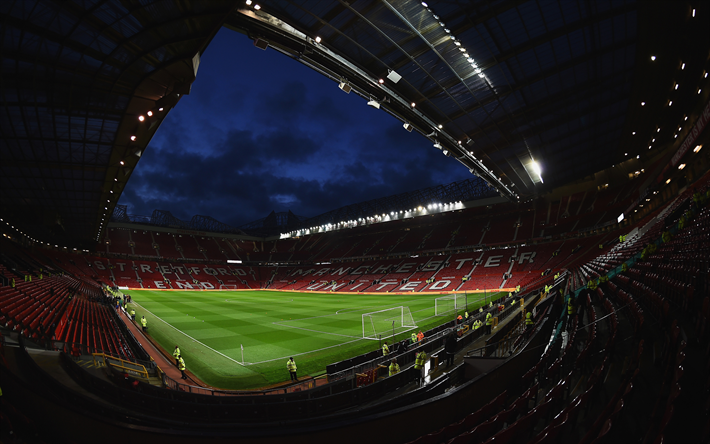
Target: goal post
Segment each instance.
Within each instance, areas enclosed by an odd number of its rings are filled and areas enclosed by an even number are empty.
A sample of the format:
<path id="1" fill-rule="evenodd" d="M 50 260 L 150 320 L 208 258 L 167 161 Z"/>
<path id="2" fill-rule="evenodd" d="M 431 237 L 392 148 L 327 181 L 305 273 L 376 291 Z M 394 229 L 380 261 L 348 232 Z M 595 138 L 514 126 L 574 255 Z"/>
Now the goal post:
<path id="1" fill-rule="evenodd" d="M 435 299 L 435 316 L 446 316 L 457 312 L 460 310 L 467 310 L 467 294 L 452 294 L 440 297 Z"/>
<path id="2" fill-rule="evenodd" d="M 388 338 L 399 333 L 410 330 L 417 327 L 411 314 L 409 307 L 405 306 L 401 306 L 362 314 L 362 320 L 363 338 L 376 340 L 380 338 Z"/>

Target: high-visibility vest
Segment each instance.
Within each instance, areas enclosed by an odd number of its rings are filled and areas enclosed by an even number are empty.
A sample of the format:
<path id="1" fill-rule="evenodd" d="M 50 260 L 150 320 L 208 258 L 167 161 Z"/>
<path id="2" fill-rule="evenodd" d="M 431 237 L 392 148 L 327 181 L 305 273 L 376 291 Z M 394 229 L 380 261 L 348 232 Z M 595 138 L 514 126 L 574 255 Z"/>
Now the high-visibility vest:
<path id="1" fill-rule="evenodd" d="M 526 313 L 526 317 L 525 324 L 528 325 L 533 325 L 533 321 L 531 316 L 532 316 L 531 312 L 527 312 L 529 313 Z"/>
<path id="2" fill-rule="evenodd" d="M 465 318 L 468 319 L 469 315 L 467 311 L 465 311 Z"/>
<path id="3" fill-rule="evenodd" d="M 147 319 L 144 318 L 144 316 L 141 320 L 141 323 L 143 327 L 146 327 L 147 325 Z"/>
<path id="4" fill-rule="evenodd" d="M 568 315 L 574 315 L 575 313 L 575 309 L 571 296 L 568 302 Z"/>
<path id="5" fill-rule="evenodd" d="M 389 349 L 386 343 L 382 346 L 383 357 L 389 354 Z"/>
<path id="6" fill-rule="evenodd" d="M 417 336 L 417 340 L 419 341 L 423 340 L 424 336 L 425 335 L 421 332 L 419 332 L 419 334 Z"/>
<path id="7" fill-rule="evenodd" d="M 389 367 L 389 376 L 392 376 L 400 371 L 400 368 L 398 364 L 396 363 L 391 363 Z"/>
<path id="8" fill-rule="evenodd" d="M 296 372 L 297 368 L 297 367 L 294 360 L 288 360 L 287 363 L 287 368 L 289 371 L 290 372 Z"/>
<path id="9" fill-rule="evenodd" d="M 132 309 L 131 312 L 131 316 L 135 316 L 135 310 Z"/>
<path id="10" fill-rule="evenodd" d="M 411 340 L 413 343 L 417 342 L 417 335 L 414 333 L 412 333 L 411 336 Z"/>
<path id="11" fill-rule="evenodd" d="M 491 314 L 492 313 L 487 313 L 486 318 L 486 325 L 492 325 L 493 323 L 493 318 Z"/>
<path id="12" fill-rule="evenodd" d="M 182 359 L 184 358 L 180 358 L 179 361 L 179 368 L 182 372 L 183 371 L 186 369 L 184 360 Z"/>
<path id="13" fill-rule="evenodd" d="M 417 354 L 415 363 L 414 368 L 416 369 L 420 369 L 424 367 L 427 357 L 426 352 L 422 351 L 418 354 Z"/>
<path id="14" fill-rule="evenodd" d="M 178 357 L 181 355 L 180 350 L 177 346 L 173 354 L 173 356 L 177 358 Z"/>

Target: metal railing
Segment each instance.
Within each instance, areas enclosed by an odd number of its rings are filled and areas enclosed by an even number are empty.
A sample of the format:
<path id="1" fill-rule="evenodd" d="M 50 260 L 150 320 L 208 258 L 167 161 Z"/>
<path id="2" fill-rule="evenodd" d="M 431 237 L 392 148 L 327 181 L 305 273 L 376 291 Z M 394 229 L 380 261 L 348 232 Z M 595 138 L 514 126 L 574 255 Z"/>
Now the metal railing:
<path id="1" fill-rule="evenodd" d="M 147 380 L 149 376 L 145 366 L 101 353 L 93 353 L 94 365 L 97 367 L 109 365 L 114 368 L 115 368 L 132 376 L 137 376 Z"/>

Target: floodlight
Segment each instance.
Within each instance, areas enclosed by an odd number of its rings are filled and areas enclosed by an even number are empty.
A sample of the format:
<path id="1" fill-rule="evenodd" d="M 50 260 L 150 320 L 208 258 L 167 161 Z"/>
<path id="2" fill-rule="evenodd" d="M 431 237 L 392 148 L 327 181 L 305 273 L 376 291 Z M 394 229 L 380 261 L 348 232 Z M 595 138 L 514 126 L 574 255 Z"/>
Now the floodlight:
<path id="1" fill-rule="evenodd" d="M 339 83 L 339 88 L 346 93 L 348 93 L 349 94 L 351 90 L 351 86 L 344 82 L 340 82 L 342 83 Z"/>
<path id="2" fill-rule="evenodd" d="M 376 109 L 380 109 L 380 103 L 372 99 L 369 99 L 371 100 L 367 102 L 367 105 L 372 107 Z"/>
<path id="3" fill-rule="evenodd" d="M 440 144 L 437 140 L 433 146 L 438 149 L 442 149 L 443 148 L 441 144 Z"/>
<path id="4" fill-rule="evenodd" d="M 387 76 L 388 79 L 394 83 L 396 83 L 403 77 L 391 69 L 389 72 Z"/>
<path id="5" fill-rule="evenodd" d="M 408 131 L 408 132 L 412 132 L 413 128 L 413 126 L 412 125 L 408 123 L 404 123 L 403 125 L 404 129 Z"/>

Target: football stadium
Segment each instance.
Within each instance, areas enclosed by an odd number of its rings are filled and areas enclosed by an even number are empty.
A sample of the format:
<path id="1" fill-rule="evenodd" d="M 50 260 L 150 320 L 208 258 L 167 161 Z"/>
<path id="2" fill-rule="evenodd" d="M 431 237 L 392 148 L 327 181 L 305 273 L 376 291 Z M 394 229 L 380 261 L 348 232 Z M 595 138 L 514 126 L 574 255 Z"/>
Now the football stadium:
<path id="1" fill-rule="evenodd" d="M 8 0 L 0 5 L 2 42 L 0 203 L 0 441 L 9 443 L 94 442 L 383 443 L 659 443 L 710 442 L 710 3 L 705 1 L 575 0 L 424 1 L 404 0 L 102 0 L 90 1 Z M 210 214 L 187 218 L 157 207 L 150 215 L 134 214 L 135 197 L 158 175 L 166 187 L 191 187 L 168 168 L 191 157 L 162 151 L 158 142 L 186 140 L 185 131 L 169 120 L 193 105 L 213 78 L 199 64 L 223 48 L 225 34 L 245 51 L 238 57 L 216 54 L 240 70 L 255 69 L 267 53 L 286 74 L 302 68 L 344 101 L 348 116 L 360 108 L 397 124 L 383 137 L 393 150 L 361 137 L 384 155 L 376 163 L 369 154 L 341 176 L 349 201 L 314 193 L 302 208 L 326 208 L 311 215 L 280 211 L 238 226 L 222 221 L 295 199 L 287 188 L 266 199 L 234 172 L 235 186 L 221 190 L 233 203 L 215 203 Z M 449 167 L 466 178 L 433 184 L 415 180 L 374 198 L 367 185 L 379 176 L 401 177 L 395 167 L 451 177 Z M 269 105 L 272 97 L 296 87 L 287 82 L 251 110 L 265 128 L 287 118 L 289 111 Z M 361 131 L 354 119 L 328 120 L 330 157 L 344 156 L 337 143 Z M 293 147 L 265 148 L 264 174 L 305 153 Z M 212 196 L 193 196 L 180 203 L 192 215 Z M 320 115 L 342 113 L 327 98 Z M 194 168 L 196 178 L 219 174 L 215 170 Z M 273 176 L 274 187 L 296 187 Z M 234 156 L 254 156 L 245 147 Z M 237 107 L 243 97 L 229 96 Z"/>

